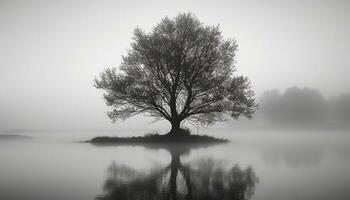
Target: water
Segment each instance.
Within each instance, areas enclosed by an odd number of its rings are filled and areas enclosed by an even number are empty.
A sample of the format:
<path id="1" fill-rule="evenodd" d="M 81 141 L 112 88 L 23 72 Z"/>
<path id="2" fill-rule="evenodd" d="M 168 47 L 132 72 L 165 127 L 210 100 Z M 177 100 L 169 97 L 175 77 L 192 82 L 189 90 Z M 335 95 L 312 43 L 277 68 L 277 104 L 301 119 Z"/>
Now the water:
<path id="1" fill-rule="evenodd" d="M 125 199 L 191 199 L 231 199 L 238 200 L 245 199 L 268 200 L 350 200 L 350 138 L 348 133 L 326 131 L 322 132 L 285 132 L 247 132 L 229 133 L 224 131 L 218 135 L 229 137 L 232 142 L 227 144 L 222 144 L 207 146 L 136 146 L 120 145 L 98 146 L 90 144 L 44 139 L 0 140 L 0 200 L 54 200 Z"/>

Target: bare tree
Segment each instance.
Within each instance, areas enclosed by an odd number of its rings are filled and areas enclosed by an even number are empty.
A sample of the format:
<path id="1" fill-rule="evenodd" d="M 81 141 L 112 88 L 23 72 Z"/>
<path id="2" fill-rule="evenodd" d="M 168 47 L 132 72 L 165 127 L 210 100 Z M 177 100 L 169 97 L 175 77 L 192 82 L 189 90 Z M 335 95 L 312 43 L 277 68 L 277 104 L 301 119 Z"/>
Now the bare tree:
<path id="1" fill-rule="evenodd" d="M 160 119 L 165 119 L 169 121 L 172 127 L 169 134 L 180 134 L 180 124 L 185 120 L 208 125 L 225 120 L 230 116 L 236 119 L 241 116 L 251 118 L 257 106 L 254 99 L 254 94 L 246 77 L 234 75 L 235 67 L 235 55 L 237 48 L 235 41 L 231 39 L 225 41 L 218 26 L 207 26 L 201 23 L 191 12 L 177 15 L 174 19 L 165 18 L 148 33 L 143 32 L 140 28 L 135 28 L 133 41 L 127 55 L 123 56 L 120 68 L 106 69 L 95 81 L 95 87 L 105 90 L 104 97 L 107 105 L 113 108 L 107 115 L 112 119 L 124 119 L 142 113 Z"/>

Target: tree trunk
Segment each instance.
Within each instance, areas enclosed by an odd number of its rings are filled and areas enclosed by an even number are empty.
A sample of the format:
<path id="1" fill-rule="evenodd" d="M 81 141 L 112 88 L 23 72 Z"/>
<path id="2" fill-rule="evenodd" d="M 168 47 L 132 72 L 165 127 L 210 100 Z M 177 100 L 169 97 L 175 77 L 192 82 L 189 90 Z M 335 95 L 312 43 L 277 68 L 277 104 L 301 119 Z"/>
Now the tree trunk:
<path id="1" fill-rule="evenodd" d="M 172 120 L 170 121 L 171 125 L 171 129 L 169 133 L 167 134 L 172 135 L 178 135 L 180 132 L 180 125 L 181 121 L 176 119 L 174 120 Z"/>

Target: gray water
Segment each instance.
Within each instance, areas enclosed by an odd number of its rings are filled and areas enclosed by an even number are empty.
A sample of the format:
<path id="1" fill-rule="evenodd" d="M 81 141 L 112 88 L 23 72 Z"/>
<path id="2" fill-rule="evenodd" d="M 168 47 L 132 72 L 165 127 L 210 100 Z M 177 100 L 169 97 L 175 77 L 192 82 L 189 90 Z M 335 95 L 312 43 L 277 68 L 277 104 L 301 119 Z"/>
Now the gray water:
<path id="1" fill-rule="evenodd" d="M 231 142 L 226 144 L 190 146 L 140 146 L 120 145 L 98 146 L 86 143 L 79 143 L 72 141 L 46 138 L 22 139 L 1 139 L 0 144 L 0 200 L 57 200 L 122 199 L 163 199 L 171 198 L 184 199 L 191 197 L 195 199 L 230 199 L 283 200 L 350 200 L 350 137 L 347 132 L 333 131 L 281 131 L 260 132 L 254 131 L 237 132 L 222 131 L 216 135 L 229 138 Z"/>

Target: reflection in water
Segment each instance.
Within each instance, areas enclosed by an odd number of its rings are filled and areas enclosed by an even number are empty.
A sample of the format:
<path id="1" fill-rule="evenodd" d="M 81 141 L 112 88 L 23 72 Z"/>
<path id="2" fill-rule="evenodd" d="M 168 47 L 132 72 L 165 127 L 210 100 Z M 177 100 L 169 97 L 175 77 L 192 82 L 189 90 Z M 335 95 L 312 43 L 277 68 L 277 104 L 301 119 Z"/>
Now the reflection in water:
<path id="1" fill-rule="evenodd" d="M 255 184 L 257 183 L 257 178 L 252 168 L 242 169 L 237 165 L 229 169 L 225 169 L 221 164 L 213 159 L 202 159 L 195 163 L 197 165 L 182 164 L 180 160 L 181 154 L 187 151 L 172 148 L 170 151 L 172 160 L 168 166 L 154 170 L 148 173 L 138 171 L 123 165 L 118 165 L 114 162 L 108 167 L 108 176 L 104 185 L 104 194 L 95 198 L 99 200 L 145 200 L 151 199 L 178 200 L 182 199 L 191 200 L 245 200 L 250 198 L 254 193 Z"/>

